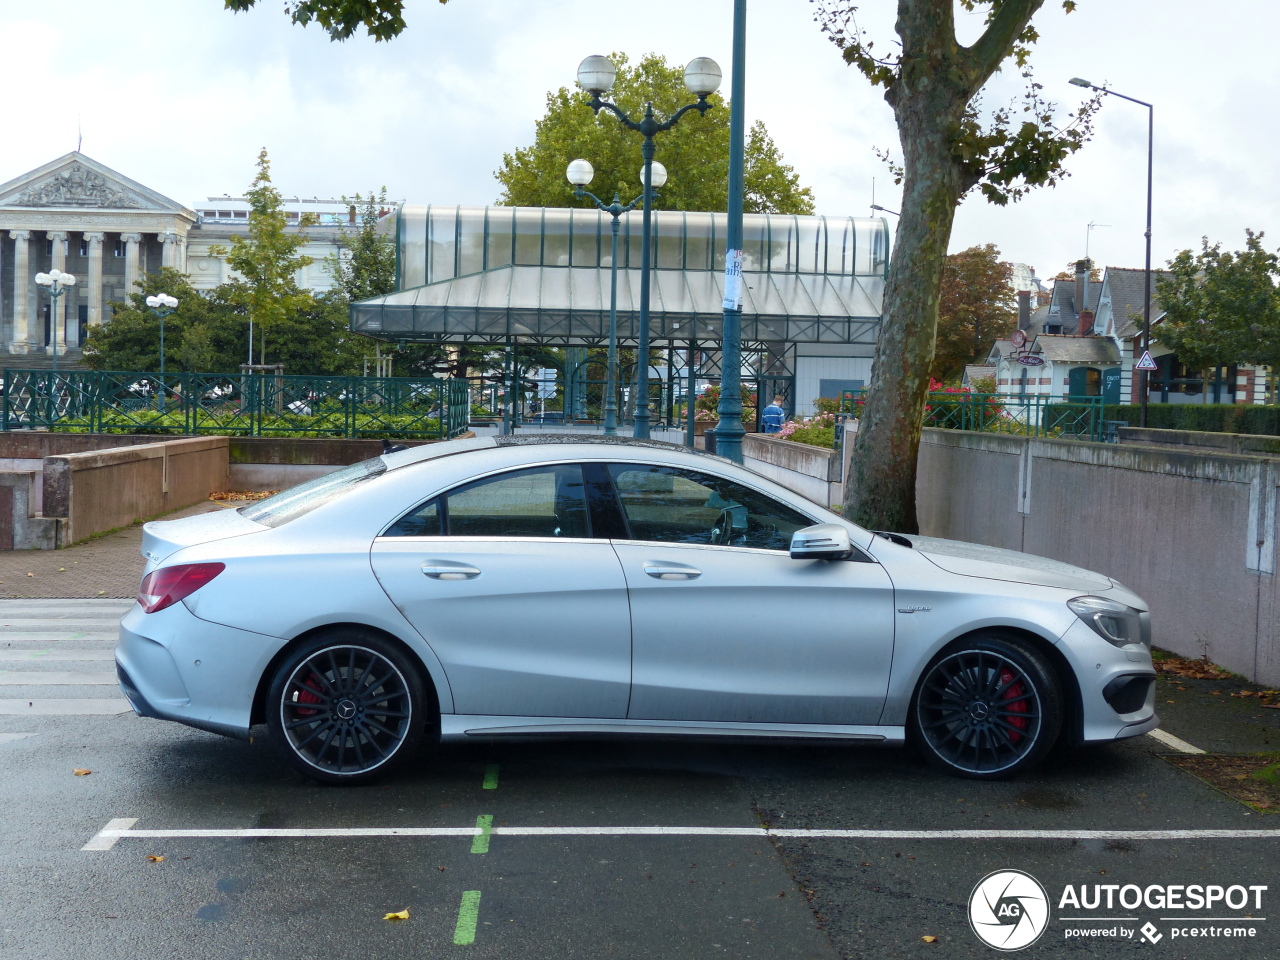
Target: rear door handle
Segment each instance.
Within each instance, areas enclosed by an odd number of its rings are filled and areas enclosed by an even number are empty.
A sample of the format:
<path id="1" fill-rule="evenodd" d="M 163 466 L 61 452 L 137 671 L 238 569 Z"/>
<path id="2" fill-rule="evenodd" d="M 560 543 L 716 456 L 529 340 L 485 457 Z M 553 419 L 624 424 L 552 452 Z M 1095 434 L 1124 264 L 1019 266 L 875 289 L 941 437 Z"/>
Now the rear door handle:
<path id="1" fill-rule="evenodd" d="M 478 568 L 464 564 L 446 561 L 428 561 L 422 565 L 421 570 L 428 577 L 441 580 L 458 580 L 473 579 L 480 576 L 481 572 Z"/>
<path id="2" fill-rule="evenodd" d="M 651 577 L 662 580 L 692 580 L 701 576 L 701 571 L 694 567 L 682 564 L 649 562 L 644 564 L 644 572 Z"/>

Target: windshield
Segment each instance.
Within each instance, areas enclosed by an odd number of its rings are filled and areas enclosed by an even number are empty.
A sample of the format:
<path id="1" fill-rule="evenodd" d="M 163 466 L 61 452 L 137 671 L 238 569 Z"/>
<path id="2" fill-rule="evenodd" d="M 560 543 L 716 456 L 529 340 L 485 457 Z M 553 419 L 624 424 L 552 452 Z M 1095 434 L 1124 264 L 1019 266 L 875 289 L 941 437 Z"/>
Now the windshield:
<path id="1" fill-rule="evenodd" d="M 351 490 L 355 485 L 384 473 L 387 468 L 382 458 L 378 457 L 348 466 L 286 490 L 266 499 L 239 508 L 238 512 L 246 518 L 269 527 L 278 527 L 340 497 Z"/>

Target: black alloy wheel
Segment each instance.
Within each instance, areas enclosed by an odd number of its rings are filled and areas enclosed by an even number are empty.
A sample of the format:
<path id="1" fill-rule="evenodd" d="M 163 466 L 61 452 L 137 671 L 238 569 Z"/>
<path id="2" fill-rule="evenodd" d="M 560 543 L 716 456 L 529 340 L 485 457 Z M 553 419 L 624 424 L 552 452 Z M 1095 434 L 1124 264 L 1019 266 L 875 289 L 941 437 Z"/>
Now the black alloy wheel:
<path id="1" fill-rule="evenodd" d="M 1052 667 L 1039 652 L 1022 642 L 995 636 L 972 637 L 957 648 L 947 651 L 927 669 L 917 688 L 911 711 L 911 725 L 915 741 L 927 758 L 953 774 L 976 779 L 1001 779 L 1037 765 L 1057 740 L 1064 716 L 1061 690 Z"/>
<path id="2" fill-rule="evenodd" d="M 385 774 L 414 753 L 421 742 L 427 706 L 419 673 L 398 648 L 377 634 L 353 631 L 315 637 L 284 662 L 273 679 L 268 695 L 267 720 L 272 741 L 299 771 L 317 781 L 333 784 L 359 784 Z"/>

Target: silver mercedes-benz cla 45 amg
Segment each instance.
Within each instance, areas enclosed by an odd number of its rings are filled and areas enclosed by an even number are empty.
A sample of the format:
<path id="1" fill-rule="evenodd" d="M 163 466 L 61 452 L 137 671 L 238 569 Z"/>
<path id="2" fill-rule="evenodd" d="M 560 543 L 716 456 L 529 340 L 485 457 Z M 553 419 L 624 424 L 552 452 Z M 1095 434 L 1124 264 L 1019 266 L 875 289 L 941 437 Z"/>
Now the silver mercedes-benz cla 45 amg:
<path id="1" fill-rule="evenodd" d="M 116 656 L 120 684 L 137 713 L 245 739 L 258 723 L 294 768 L 318 781 L 355 784 L 408 763 L 424 741 L 601 735 L 816 739 L 895 744 L 911 740 L 930 761 L 959 776 L 997 779 L 1031 768 L 1058 742 L 1112 741 L 1156 727 L 1149 610 L 1140 598 L 1108 577 L 1057 562 L 973 544 L 868 532 L 766 478 L 723 459 L 665 443 L 561 436 L 459 439 L 385 454 L 240 508 L 145 525 L 146 565 L 136 604 L 123 620 Z"/>

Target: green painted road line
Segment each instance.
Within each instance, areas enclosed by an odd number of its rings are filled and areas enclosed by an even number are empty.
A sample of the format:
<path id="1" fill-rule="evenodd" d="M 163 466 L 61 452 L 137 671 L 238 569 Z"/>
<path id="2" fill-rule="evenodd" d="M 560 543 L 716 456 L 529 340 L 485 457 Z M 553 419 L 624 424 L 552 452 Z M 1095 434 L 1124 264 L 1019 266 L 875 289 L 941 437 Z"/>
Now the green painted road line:
<path id="1" fill-rule="evenodd" d="M 496 789 L 498 785 L 498 772 L 499 768 L 497 764 L 491 764 L 487 766 L 483 783 L 483 789 L 490 790 Z"/>
<path id="2" fill-rule="evenodd" d="M 479 831 L 472 841 L 471 854 L 483 854 L 488 852 L 489 848 L 493 817 L 489 815 L 479 815 L 476 821 L 476 829 Z"/>
<path id="3" fill-rule="evenodd" d="M 474 943 L 478 919 L 478 912 L 481 895 L 481 891 L 466 891 L 462 894 L 453 942 L 458 945 L 468 945 Z"/>

